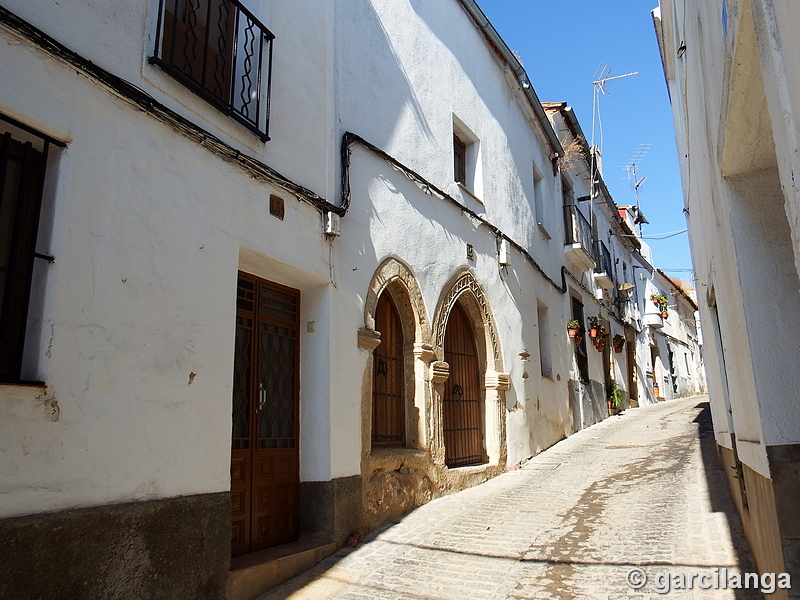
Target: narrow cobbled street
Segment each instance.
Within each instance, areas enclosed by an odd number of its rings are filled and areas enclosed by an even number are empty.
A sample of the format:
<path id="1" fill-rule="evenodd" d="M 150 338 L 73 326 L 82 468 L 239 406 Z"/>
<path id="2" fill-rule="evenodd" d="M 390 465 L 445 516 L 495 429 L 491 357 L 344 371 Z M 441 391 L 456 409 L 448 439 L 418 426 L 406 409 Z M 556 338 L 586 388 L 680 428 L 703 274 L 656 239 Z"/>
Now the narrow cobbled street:
<path id="1" fill-rule="evenodd" d="M 261 597 L 265 600 L 337 598 L 351 600 L 386 599 L 464 600 L 517 599 L 762 598 L 758 590 L 700 589 L 695 581 L 692 589 L 657 589 L 658 573 L 721 573 L 723 568 L 745 572 L 754 570 L 734 507 L 714 451 L 713 435 L 705 397 L 696 397 L 630 410 L 567 438 L 515 470 L 476 487 L 435 500 L 406 516 L 402 522 L 372 533 L 358 549 L 342 549 L 313 570 Z M 649 581 L 640 589 L 632 589 L 625 581 L 630 570 L 639 567 Z"/>

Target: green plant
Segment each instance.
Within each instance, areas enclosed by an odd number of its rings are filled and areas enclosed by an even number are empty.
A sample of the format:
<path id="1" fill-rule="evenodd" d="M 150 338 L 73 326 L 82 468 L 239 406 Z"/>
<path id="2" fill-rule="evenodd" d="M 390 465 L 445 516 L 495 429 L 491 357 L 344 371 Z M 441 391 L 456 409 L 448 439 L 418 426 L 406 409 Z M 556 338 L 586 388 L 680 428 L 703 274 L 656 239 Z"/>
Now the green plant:
<path id="1" fill-rule="evenodd" d="M 599 330 L 602 329 L 602 324 L 600 318 L 596 316 L 589 316 L 588 319 L 589 328 L 591 329 L 595 329 Z"/>
<path id="2" fill-rule="evenodd" d="M 607 386 L 608 394 L 608 398 L 610 402 L 610 407 L 614 409 L 618 409 L 622 405 L 624 401 L 624 397 L 622 392 L 617 386 L 615 382 L 611 381 Z"/>
<path id="3" fill-rule="evenodd" d="M 668 300 L 663 294 L 659 293 L 657 294 L 652 294 L 650 297 L 653 302 L 658 308 L 660 313 L 668 312 Z"/>
<path id="4" fill-rule="evenodd" d="M 616 334 L 613 338 L 613 343 L 616 347 L 617 346 L 624 344 L 625 340 L 624 336 L 620 334 Z"/>
<path id="5" fill-rule="evenodd" d="M 567 328 L 570 329 L 577 329 L 581 326 L 580 325 L 579 321 L 575 319 L 571 320 L 567 323 Z"/>

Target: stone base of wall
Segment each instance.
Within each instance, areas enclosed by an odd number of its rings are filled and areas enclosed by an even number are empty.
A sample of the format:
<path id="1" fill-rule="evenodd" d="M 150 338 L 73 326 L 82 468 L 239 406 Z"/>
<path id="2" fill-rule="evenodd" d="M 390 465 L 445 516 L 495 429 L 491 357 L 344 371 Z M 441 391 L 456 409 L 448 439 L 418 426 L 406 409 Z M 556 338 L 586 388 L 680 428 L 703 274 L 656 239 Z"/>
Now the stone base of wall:
<path id="1" fill-rule="evenodd" d="M 789 594 L 789 598 L 800 598 L 800 444 L 768 446 L 767 451 L 772 478 L 772 484 L 778 523 L 780 531 L 785 571 L 790 574 L 793 587 Z"/>
<path id="2" fill-rule="evenodd" d="M 800 572 L 798 568 L 800 561 L 800 516 L 798 512 L 800 488 L 800 452 L 797 445 L 768 447 L 767 451 L 773 478 L 767 478 L 743 464 L 744 494 L 735 468 L 736 458 L 733 450 L 717 445 L 719 457 L 730 487 L 731 493 L 741 517 L 745 534 L 760 573 L 790 573 L 792 590 L 776 590 L 771 597 L 777 600 L 800 598 Z"/>
<path id="3" fill-rule="evenodd" d="M 592 380 L 589 384 L 574 380 L 569 380 L 568 386 L 570 406 L 573 417 L 573 433 L 581 430 L 603 420 L 609 415 L 605 393 L 604 383 Z"/>
<path id="4" fill-rule="evenodd" d="M 112 599 L 117 600 L 218 600 L 224 597 L 230 562 L 230 493 L 224 492 L 39 514 L 0 520 L 0 598 L 19 600 L 63 599 L 78 600 Z"/>
<path id="5" fill-rule="evenodd" d="M 356 475 L 327 481 L 309 482 L 300 482 L 300 532 L 324 536 L 342 547 L 353 532 L 364 532 L 362 509 L 362 479 L 360 475 Z"/>

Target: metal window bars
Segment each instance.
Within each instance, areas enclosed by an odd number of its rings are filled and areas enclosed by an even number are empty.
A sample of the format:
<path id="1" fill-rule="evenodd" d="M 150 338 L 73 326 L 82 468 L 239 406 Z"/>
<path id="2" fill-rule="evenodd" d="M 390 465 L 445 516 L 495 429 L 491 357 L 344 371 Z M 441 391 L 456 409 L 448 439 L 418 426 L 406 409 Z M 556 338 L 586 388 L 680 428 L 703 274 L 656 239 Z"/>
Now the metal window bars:
<path id="1" fill-rule="evenodd" d="M 155 55 L 150 60 L 202 98 L 255 133 L 264 142 L 268 141 L 273 34 L 238 0 L 160 0 Z"/>
<path id="2" fill-rule="evenodd" d="M 588 220 L 580 212 L 575 205 L 564 205 L 565 231 L 565 244 L 572 244 L 579 243 L 591 256 L 593 251 L 592 238 L 593 240 L 592 228 Z"/>
<path id="3" fill-rule="evenodd" d="M 610 252 L 602 240 L 596 240 L 594 243 L 594 258 L 597 264 L 595 268 L 595 273 L 605 273 L 613 279 L 613 269 Z"/>

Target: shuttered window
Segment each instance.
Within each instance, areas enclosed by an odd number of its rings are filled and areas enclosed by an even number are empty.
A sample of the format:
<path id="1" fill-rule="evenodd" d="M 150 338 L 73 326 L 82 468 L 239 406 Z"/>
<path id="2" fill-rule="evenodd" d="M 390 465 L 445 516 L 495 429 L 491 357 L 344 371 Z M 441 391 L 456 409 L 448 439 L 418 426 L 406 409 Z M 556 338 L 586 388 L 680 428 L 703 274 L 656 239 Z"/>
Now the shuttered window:
<path id="1" fill-rule="evenodd" d="M 51 140 L 36 133 L 19 123 L 0 115 L 0 382 L 19 382 L 21 375 L 25 332 L 27 325 L 28 309 L 34 265 L 40 211 L 47 154 Z"/>

